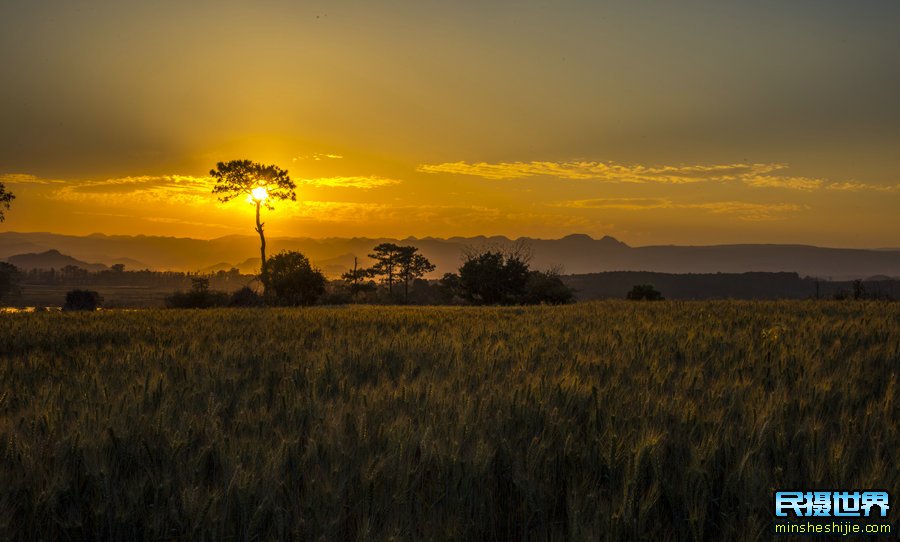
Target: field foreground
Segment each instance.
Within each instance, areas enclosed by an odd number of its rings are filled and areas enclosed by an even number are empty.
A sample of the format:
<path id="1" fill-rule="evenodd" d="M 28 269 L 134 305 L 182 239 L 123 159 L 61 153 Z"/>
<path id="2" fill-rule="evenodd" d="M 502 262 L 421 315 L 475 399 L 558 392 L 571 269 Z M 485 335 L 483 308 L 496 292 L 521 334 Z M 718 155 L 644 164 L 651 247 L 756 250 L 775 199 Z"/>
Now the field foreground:
<path id="1" fill-rule="evenodd" d="M 773 491 L 780 489 L 883 489 L 900 498 L 898 407 L 900 358 L 900 304 L 836 302 L 606 302 L 543 308 L 404 308 L 400 307 L 0 314 L 0 535 L 1 539 L 258 540 L 457 539 L 692 540 L 754 540 L 771 538 Z"/>

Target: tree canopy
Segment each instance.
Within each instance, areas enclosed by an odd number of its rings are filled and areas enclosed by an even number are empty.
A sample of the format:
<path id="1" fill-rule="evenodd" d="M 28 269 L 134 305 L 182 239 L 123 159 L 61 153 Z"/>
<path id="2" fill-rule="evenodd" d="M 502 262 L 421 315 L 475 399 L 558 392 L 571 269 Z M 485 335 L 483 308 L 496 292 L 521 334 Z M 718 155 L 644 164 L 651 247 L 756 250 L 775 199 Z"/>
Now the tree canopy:
<path id="1" fill-rule="evenodd" d="M 568 303 L 574 300 L 574 291 L 563 283 L 557 271 L 538 271 L 529 269 L 527 250 L 523 247 L 516 247 L 509 251 L 493 250 L 470 251 L 460 269 L 458 274 L 447 273 L 441 280 L 442 288 L 471 303 L 490 305 L 535 304 L 559 304 Z"/>
<path id="2" fill-rule="evenodd" d="M 5 216 L 4 211 L 9 209 L 12 201 L 15 199 L 15 195 L 8 191 L 3 183 L 0 183 L 0 222 L 5 221 Z"/>
<path id="3" fill-rule="evenodd" d="M 224 203 L 236 198 L 249 196 L 253 198 L 253 188 L 264 187 L 267 192 L 267 197 L 259 202 L 269 210 L 273 210 L 272 201 L 277 200 L 285 200 L 296 201 L 296 185 L 289 176 L 288 171 L 273 165 L 265 165 L 247 160 L 234 160 L 227 162 L 218 162 L 215 169 L 211 170 L 210 174 L 215 181 L 215 185 L 212 192 L 218 196 L 220 201 Z"/>
<path id="4" fill-rule="evenodd" d="M 263 204 L 268 210 L 275 210 L 271 202 L 275 200 L 287 200 L 296 201 L 295 184 L 290 178 L 287 171 L 273 165 L 265 165 L 246 160 L 234 160 L 227 162 L 218 162 L 215 170 L 209 171 L 216 183 L 211 193 L 218 195 L 220 201 L 224 203 L 239 197 L 249 197 L 256 207 L 256 231 L 260 237 L 261 279 L 264 288 L 268 289 L 268 274 L 264 225 L 260 218 L 260 208 Z M 260 195 L 259 189 L 264 189 Z"/>
<path id="5" fill-rule="evenodd" d="M 278 304 L 287 305 L 313 305 L 325 292 L 326 278 L 319 270 L 312 267 L 307 257 L 301 253 L 293 251 L 282 251 L 271 258 L 268 265 L 269 282 L 268 286 L 272 292 L 267 292 Z"/>

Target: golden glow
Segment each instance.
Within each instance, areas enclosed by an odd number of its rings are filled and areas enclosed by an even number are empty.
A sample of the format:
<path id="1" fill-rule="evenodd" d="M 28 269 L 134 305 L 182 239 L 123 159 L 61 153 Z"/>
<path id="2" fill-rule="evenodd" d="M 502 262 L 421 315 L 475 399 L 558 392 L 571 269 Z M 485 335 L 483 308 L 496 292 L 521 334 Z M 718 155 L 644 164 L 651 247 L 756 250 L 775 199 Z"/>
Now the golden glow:
<path id="1" fill-rule="evenodd" d="M 265 202 L 268 234 L 287 237 L 440 237 L 494 235 L 558 238 L 573 233 L 613 236 L 631 244 L 790 243 L 861 247 L 900 247 L 900 160 L 898 131 L 900 76 L 879 67 L 897 64 L 896 29 L 900 1 L 859 10 L 847 2 L 830 2 L 814 16 L 783 2 L 774 7 L 747 2 L 722 11 L 670 2 L 521 2 L 515 10 L 469 2 L 369 3 L 215 2 L 200 0 L 187 9 L 167 10 L 149 3 L 125 3 L 100 15 L 71 3 L 53 2 L 53 25 L 39 3 L 19 3 L 0 18 L 0 43 L 1 62 L 21 76 L 4 78 L 3 101 L 21 105 L 0 127 L 0 180 L 15 197 L 0 232 L 48 231 L 76 235 L 96 233 L 206 238 L 253 233 L 251 215 Z M 261 174 L 237 200 L 222 205 L 207 174 L 217 162 L 244 159 L 289 170 L 298 201 L 281 200 L 274 184 L 271 203 Z M 228 40 L 197 40 L 197 27 L 224 29 Z M 703 20 L 703 32 L 684 32 L 682 21 Z M 1 258 L 34 247 L 0 246 Z M 764 36 L 757 31 L 760 20 L 773 24 Z M 252 77 L 239 71 L 253 65 Z"/>
<path id="2" fill-rule="evenodd" d="M 259 186 L 251 190 L 251 201 L 255 203 L 257 202 L 261 202 L 265 201 L 268 196 L 267 190 L 265 186 Z"/>

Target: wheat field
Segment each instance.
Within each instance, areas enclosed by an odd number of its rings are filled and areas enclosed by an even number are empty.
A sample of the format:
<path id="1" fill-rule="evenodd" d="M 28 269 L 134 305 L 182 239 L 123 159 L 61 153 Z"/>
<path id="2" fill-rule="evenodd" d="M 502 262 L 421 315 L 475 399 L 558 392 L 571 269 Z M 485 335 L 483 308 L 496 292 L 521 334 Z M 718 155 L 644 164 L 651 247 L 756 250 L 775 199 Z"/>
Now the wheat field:
<path id="1" fill-rule="evenodd" d="M 631 303 L 622 301 L 530 308 L 373 307 L 0 314 L 0 538 L 7 540 L 771 540 L 773 490 L 799 488 L 880 488 L 900 496 L 898 408 L 900 357 L 900 304 L 868 302 L 685 302 Z"/>

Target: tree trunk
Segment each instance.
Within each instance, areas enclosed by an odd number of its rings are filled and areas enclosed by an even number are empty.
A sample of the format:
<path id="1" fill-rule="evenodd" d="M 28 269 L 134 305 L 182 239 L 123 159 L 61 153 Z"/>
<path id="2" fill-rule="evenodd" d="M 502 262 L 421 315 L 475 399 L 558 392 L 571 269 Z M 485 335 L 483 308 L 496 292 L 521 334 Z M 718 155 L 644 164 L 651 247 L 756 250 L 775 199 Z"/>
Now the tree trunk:
<path id="1" fill-rule="evenodd" d="M 256 201 L 256 230 L 260 237 L 261 269 L 261 280 L 264 289 L 264 293 L 267 293 L 268 280 L 266 256 L 266 241 L 264 235 L 264 224 L 260 222 L 260 211 L 261 201 Z"/>

